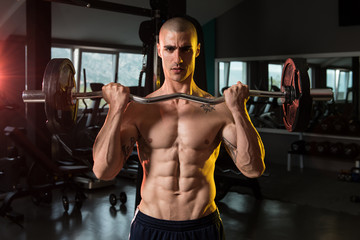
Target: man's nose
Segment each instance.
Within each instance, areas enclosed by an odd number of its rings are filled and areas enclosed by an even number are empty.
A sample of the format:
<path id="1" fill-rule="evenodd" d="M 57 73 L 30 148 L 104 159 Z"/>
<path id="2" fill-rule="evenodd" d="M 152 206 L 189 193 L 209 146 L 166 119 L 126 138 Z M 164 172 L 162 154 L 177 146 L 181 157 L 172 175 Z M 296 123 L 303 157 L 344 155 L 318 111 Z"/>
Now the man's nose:
<path id="1" fill-rule="evenodd" d="M 175 63 L 179 64 L 183 62 L 180 50 L 178 48 L 176 51 L 175 49 L 174 55 L 174 59 Z"/>

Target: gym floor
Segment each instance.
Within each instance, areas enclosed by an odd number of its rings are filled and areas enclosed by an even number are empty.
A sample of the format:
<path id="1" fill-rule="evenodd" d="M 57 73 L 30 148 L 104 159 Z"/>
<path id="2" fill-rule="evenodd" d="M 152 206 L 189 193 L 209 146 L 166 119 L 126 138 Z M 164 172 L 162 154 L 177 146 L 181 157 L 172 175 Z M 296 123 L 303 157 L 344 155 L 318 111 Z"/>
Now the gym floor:
<path id="1" fill-rule="evenodd" d="M 240 239 L 253 240 L 257 239 L 278 240 L 294 240 L 298 239 L 317 240 L 356 240 L 360 239 L 359 225 L 360 221 L 360 203 L 353 203 L 349 201 L 348 196 L 336 196 L 329 200 L 326 191 L 328 185 L 337 185 L 336 174 L 309 170 L 305 169 L 302 173 L 295 169 L 292 173 L 286 172 L 286 167 L 281 165 L 268 166 L 269 175 L 259 179 L 261 190 L 264 194 L 264 199 L 256 200 L 249 189 L 235 186 L 218 204 L 224 226 L 227 239 Z M 74 208 L 74 204 L 70 203 L 69 213 L 64 212 L 62 204 L 60 191 L 54 190 L 52 203 L 35 205 L 30 197 L 19 198 L 13 202 L 12 207 L 16 212 L 24 214 L 24 219 L 20 226 L 4 218 L 0 218 L 0 239 L 4 240 L 25 239 L 31 240 L 52 239 L 84 239 L 88 240 L 109 239 L 127 239 L 131 220 L 133 216 L 135 205 L 135 183 L 133 179 L 117 178 L 116 184 L 105 188 L 85 191 L 87 198 L 84 202 L 81 210 Z M 109 194 L 114 193 L 118 194 L 123 191 L 127 193 L 127 201 L 123 206 L 119 203 L 113 209 L 109 202 Z M 341 183 L 340 189 L 348 188 L 350 193 L 360 193 L 359 183 Z M 342 201 L 344 211 L 332 207 L 331 203 Z M 273 193 L 272 200 L 267 197 L 275 188 L 280 193 L 277 198 Z M 319 196 L 325 196 L 324 206 L 314 202 L 319 201 Z M 290 188 L 286 187 L 290 182 L 295 184 Z M 70 200 L 74 199 L 74 194 L 69 193 Z M 311 183 L 316 183 L 317 187 L 310 187 Z M 300 200 L 301 195 L 305 201 Z M 315 192 L 310 192 L 312 188 Z M 290 196 L 295 196 L 292 200 Z"/>

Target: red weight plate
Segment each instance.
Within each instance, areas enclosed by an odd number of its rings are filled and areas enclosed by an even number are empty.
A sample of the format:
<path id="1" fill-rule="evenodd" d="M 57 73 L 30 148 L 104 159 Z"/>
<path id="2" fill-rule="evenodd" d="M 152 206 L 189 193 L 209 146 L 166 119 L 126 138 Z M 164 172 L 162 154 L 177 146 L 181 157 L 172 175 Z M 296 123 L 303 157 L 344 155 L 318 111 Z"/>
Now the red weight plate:
<path id="1" fill-rule="evenodd" d="M 310 87 L 309 78 L 307 73 L 308 67 L 305 60 L 299 59 L 294 60 L 289 58 L 285 62 L 283 69 L 281 81 L 281 90 L 287 93 L 287 96 L 282 106 L 283 117 L 283 121 L 285 126 L 287 130 L 291 132 L 296 131 L 303 131 L 307 128 L 310 118 L 311 112 L 312 100 L 310 94 Z"/>
<path id="2" fill-rule="evenodd" d="M 75 71 L 72 62 L 68 59 L 52 59 L 47 66 L 43 78 L 43 85 L 42 89 L 45 94 L 45 110 L 47 118 L 47 125 L 50 131 L 55 134 L 68 133 L 72 129 L 76 122 L 78 105 L 78 101 L 73 101 L 71 97 L 71 92 L 76 90 L 76 86 L 74 77 Z"/>

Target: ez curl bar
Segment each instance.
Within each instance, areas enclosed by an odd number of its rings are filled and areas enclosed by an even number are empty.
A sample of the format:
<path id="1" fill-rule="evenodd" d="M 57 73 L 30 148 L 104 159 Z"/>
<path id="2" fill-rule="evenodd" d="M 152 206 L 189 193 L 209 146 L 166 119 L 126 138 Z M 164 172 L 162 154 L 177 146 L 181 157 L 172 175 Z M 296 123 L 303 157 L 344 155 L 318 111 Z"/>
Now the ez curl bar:
<path id="1" fill-rule="evenodd" d="M 75 71 L 73 64 L 69 59 L 52 59 L 47 66 L 43 78 L 43 85 L 42 90 L 25 90 L 22 94 L 23 101 L 26 103 L 45 103 L 45 110 L 48 121 L 47 122 L 50 129 L 53 133 L 64 133 L 70 130 L 76 122 L 78 103 L 78 99 L 87 99 L 102 98 L 102 91 L 80 93 L 76 91 L 76 86 L 74 77 Z M 301 131 L 305 129 L 310 119 L 312 101 L 330 101 L 333 97 L 333 93 L 331 89 L 310 89 L 309 78 L 307 72 L 308 67 L 304 60 L 294 59 L 289 58 L 285 62 L 283 69 L 281 80 L 281 91 L 276 92 L 256 90 L 249 90 L 249 95 L 253 96 L 275 98 L 282 98 L 283 119 L 285 126 L 288 131 Z M 224 97 L 212 98 L 205 98 L 179 93 L 165 95 L 149 98 L 145 98 L 130 94 L 129 100 L 143 104 L 150 104 L 175 99 L 182 99 L 204 104 L 216 105 L 225 101 Z"/>

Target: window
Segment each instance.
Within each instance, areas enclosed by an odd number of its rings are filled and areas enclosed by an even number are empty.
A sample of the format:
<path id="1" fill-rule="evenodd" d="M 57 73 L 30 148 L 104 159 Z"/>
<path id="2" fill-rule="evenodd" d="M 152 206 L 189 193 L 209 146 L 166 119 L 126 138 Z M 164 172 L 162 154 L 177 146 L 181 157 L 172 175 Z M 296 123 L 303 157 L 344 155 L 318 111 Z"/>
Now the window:
<path id="1" fill-rule="evenodd" d="M 273 85 L 274 86 L 280 89 L 281 85 L 281 81 L 282 71 L 283 65 L 279 64 L 268 64 L 268 86 L 270 91 Z"/>
<path id="2" fill-rule="evenodd" d="M 332 89 L 334 93 L 334 97 L 335 101 L 339 101 L 346 100 L 351 101 L 352 99 L 352 92 L 348 90 L 352 88 L 352 71 L 341 69 L 327 69 L 326 72 L 326 81 L 327 87 L 332 88 Z"/>
<path id="3" fill-rule="evenodd" d="M 80 92 L 87 91 L 91 91 L 90 83 L 95 83 L 106 84 L 115 81 L 116 59 L 117 55 L 113 53 L 109 53 L 91 52 L 81 52 L 80 77 L 80 81 L 79 88 Z M 83 84 L 86 80 L 86 86 Z"/>
<path id="4" fill-rule="evenodd" d="M 94 87 L 94 83 L 96 83 L 99 91 L 102 83 L 104 85 L 112 82 L 118 82 L 126 86 L 138 86 L 139 82 L 140 72 L 142 68 L 144 59 L 142 54 L 136 53 L 121 52 L 114 50 L 101 50 L 81 48 L 61 47 L 56 46 L 51 48 L 51 58 L 67 58 L 72 61 L 75 69 L 75 78 L 77 82 L 77 87 L 76 91 L 81 92 L 92 92 L 91 85 Z M 83 109 L 89 107 L 91 108 L 92 99 L 87 99 L 79 102 L 79 109 Z M 141 86 L 145 86 L 144 75 Z M 105 101 L 101 100 L 101 106 L 105 106 Z"/>
<path id="5" fill-rule="evenodd" d="M 106 84 L 115 81 L 115 75 L 117 59 L 117 53 L 109 52 L 100 52 L 84 50 L 80 49 L 80 61 L 78 73 L 79 77 L 77 87 L 77 91 L 82 92 L 101 91 L 101 87 Z M 79 101 L 79 108 L 91 107 L 92 101 L 91 99 L 86 99 L 83 101 Z M 106 102 L 102 99 L 100 104 L 103 106 Z"/>
<path id="6" fill-rule="evenodd" d="M 127 53 L 120 53 L 119 57 L 118 76 L 118 82 L 125 86 L 138 86 L 139 82 L 140 72 L 142 68 L 143 59 L 143 55 L 141 54 Z M 142 80 L 141 86 L 145 86 L 145 80 Z"/>
<path id="7" fill-rule="evenodd" d="M 310 88 L 313 88 L 312 81 L 313 83 L 312 78 L 313 72 L 313 68 L 311 67 L 309 67 L 308 72 L 309 80 L 310 86 L 309 84 Z"/>
<path id="8" fill-rule="evenodd" d="M 52 47 L 51 50 L 51 59 L 56 58 L 67 58 L 71 60 L 72 60 L 72 49 L 70 48 L 53 47 Z"/>
<path id="9" fill-rule="evenodd" d="M 229 61 L 225 62 L 219 62 L 218 65 L 218 86 L 214 89 L 218 89 L 218 92 L 222 95 L 223 90 L 235 84 L 239 81 L 245 84 L 249 84 L 247 83 L 246 70 L 246 64 L 245 62 L 237 61 Z"/>

